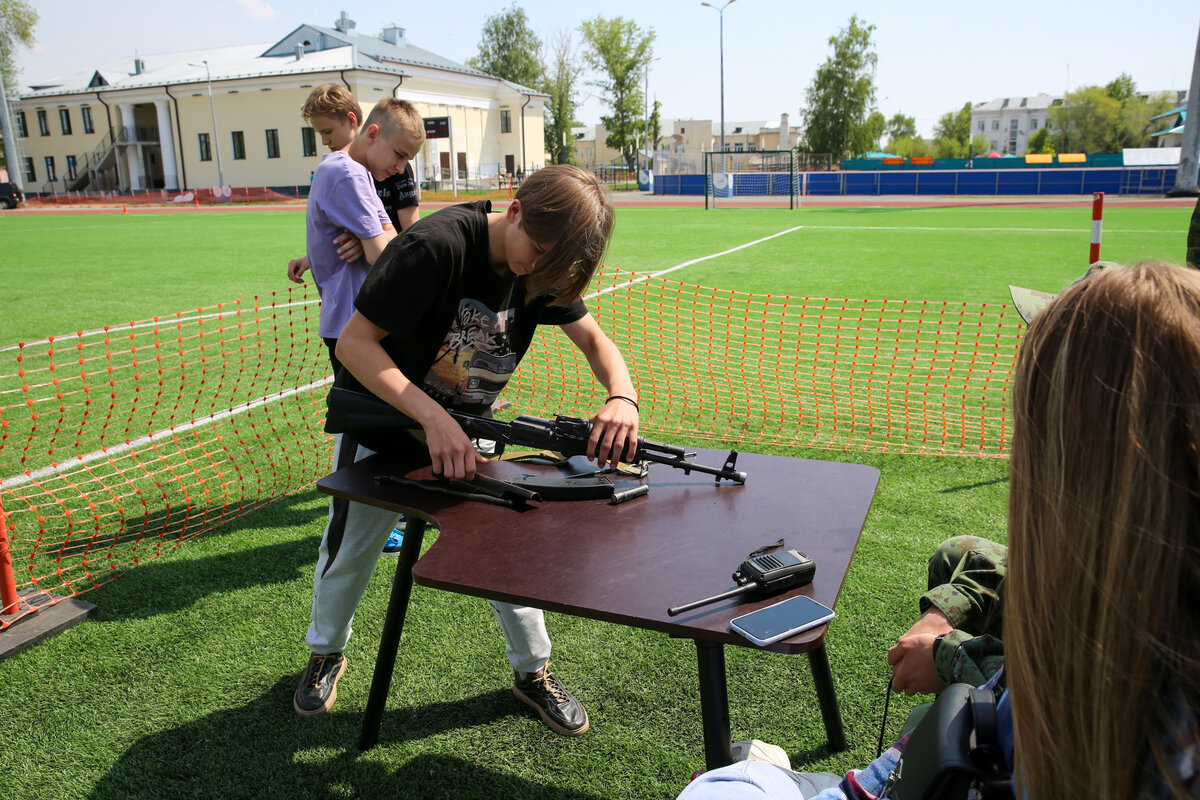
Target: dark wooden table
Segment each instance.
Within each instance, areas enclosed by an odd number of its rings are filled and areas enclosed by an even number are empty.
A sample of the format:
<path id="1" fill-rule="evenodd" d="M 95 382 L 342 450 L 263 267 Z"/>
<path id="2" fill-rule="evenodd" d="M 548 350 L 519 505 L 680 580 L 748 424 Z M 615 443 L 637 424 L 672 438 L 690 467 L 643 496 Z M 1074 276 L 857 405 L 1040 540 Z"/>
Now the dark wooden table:
<path id="1" fill-rule="evenodd" d="M 648 478 L 650 494 L 613 507 L 603 500 L 542 503 L 523 508 L 510 508 L 456 499 L 374 480 L 377 475 L 396 474 L 419 480 L 433 480 L 428 465 L 376 455 L 320 479 L 317 486 L 326 493 L 406 513 L 409 521 L 398 564 L 359 746 L 371 748 L 378 736 L 413 581 L 426 586 L 692 638 L 697 648 L 707 768 L 731 763 L 729 714 L 723 646 L 755 646 L 727 628 L 730 618 L 802 593 L 834 609 L 879 479 L 879 470 L 862 465 L 741 453 L 736 466 L 749 475 L 745 485 L 715 481 L 709 476 L 652 464 Z M 780 539 L 814 559 L 818 569 L 811 585 L 756 602 L 731 599 L 670 617 L 666 609 L 735 588 L 730 574 L 752 551 Z M 830 748 L 842 751 L 846 743 L 821 627 L 760 649 L 808 655 Z M 542 472 L 557 473 L 561 468 L 524 463 L 490 462 L 481 471 L 498 478 Z M 728 453 L 698 449 L 694 461 L 720 467 Z M 441 529 L 436 543 L 418 560 L 427 522 Z M 571 468 L 590 472 L 595 466 L 576 458 Z M 618 490 L 637 485 L 638 479 L 617 478 Z"/>

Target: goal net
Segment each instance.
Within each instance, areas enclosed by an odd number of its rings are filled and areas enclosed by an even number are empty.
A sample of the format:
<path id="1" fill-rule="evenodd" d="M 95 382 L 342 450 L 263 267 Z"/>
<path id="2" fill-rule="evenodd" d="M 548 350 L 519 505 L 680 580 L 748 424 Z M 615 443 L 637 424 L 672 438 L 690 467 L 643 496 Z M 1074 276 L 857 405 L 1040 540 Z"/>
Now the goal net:
<path id="1" fill-rule="evenodd" d="M 706 208 L 736 204 L 736 197 L 775 198 L 779 205 L 794 209 L 798 204 L 800 184 L 796 155 L 792 150 L 777 151 L 705 152 L 705 178 Z"/>

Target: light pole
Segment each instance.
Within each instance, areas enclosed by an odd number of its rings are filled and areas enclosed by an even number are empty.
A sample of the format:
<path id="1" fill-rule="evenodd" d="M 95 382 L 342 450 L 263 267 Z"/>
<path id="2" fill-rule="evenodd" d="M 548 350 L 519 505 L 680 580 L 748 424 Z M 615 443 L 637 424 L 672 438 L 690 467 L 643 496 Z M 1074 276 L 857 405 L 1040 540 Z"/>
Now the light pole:
<path id="1" fill-rule="evenodd" d="M 723 58 L 723 10 L 737 0 L 728 0 L 722 6 L 718 7 L 707 2 L 702 2 L 701 5 L 718 11 L 720 20 L 720 149 L 722 156 L 722 173 L 725 166 L 725 125 L 724 102 L 724 81 Z"/>
<path id="2" fill-rule="evenodd" d="M 203 66 L 206 71 L 211 116 L 212 118 L 214 142 L 218 172 L 218 186 L 224 186 L 222 166 L 219 139 L 219 134 L 217 126 L 211 80 L 211 73 L 208 60 L 202 60 L 201 64 L 188 63 L 196 67 Z"/>
<path id="3" fill-rule="evenodd" d="M 652 176 L 652 173 L 650 161 L 651 147 L 649 123 L 650 115 L 650 111 L 648 87 L 648 76 L 650 63 L 661 59 L 657 58 L 648 58 L 645 64 L 644 93 L 645 128 L 644 147 L 646 159 L 646 168 L 648 176 Z"/>

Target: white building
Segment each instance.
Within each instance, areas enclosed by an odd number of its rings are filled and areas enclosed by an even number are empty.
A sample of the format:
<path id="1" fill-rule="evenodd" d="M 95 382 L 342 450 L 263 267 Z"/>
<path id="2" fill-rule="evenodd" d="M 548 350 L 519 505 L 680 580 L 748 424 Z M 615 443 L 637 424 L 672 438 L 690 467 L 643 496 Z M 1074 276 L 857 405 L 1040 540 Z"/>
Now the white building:
<path id="1" fill-rule="evenodd" d="M 218 186 L 279 187 L 307 186 L 321 156 L 319 142 L 299 111 L 314 86 L 324 83 L 342 84 L 357 98 L 366 115 L 385 96 L 409 100 L 424 117 L 449 117 L 452 138 L 429 138 L 413 164 L 419 179 L 462 179 L 532 170 L 546 163 L 543 129 L 545 95 L 470 68 L 410 44 L 403 28 L 391 24 L 377 35 L 359 34 L 344 13 L 331 29 L 305 23 L 275 42 L 141 56 L 42 81 L 19 92 L 13 106 L 19 171 L 28 193 L 73 190 L 188 189 Z"/>
<path id="2" fill-rule="evenodd" d="M 1028 139 L 1039 130 L 1048 126 L 1051 108 L 1059 106 L 1065 101 L 1062 96 L 1053 96 L 1042 93 L 1035 96 L 999 98 L 976 106 L 971 110 L 971 136 L 981 135 L 989 140 L 991 151 L 1003 154 L 1023 155 L 1028 146 Z"/>

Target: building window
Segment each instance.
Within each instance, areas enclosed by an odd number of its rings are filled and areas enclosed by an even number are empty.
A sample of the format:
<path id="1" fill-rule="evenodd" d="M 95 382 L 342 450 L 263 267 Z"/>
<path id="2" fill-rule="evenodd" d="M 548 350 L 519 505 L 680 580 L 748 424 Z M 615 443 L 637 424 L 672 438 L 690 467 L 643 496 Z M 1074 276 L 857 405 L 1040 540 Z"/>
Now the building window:
<path id="1" fill-rule="evenodd" d="M 980 132 L 984 132 L 985 130 L 985 122 L 981 120 L 981 121 L 978 122 L 978 131 Z"/>
<path id="2" fill-rule="evenodd" d="M 36 111 L 39 130 L 40 136 L 50 136 L 50 131 L 46 111 L 42 109 Z"/>
<path id="3" fill-rule="evenodd" d="M 735 143 L 734 146 L 734 151 L 737 152 L 742 152 L 744 148 L 742 143 Z"/>
<path id="4" fill-rule="evenodd" d="M 198 133 L 199 161 L 212 161 L 210 138 L 208 133 Z"/>
<path id="5" fill-rule="evenodd" d="M 992 130 L 999 130 L 1000 126 L 1000 122 L 998 119 L 992 121 Z"/>
<path id="6" fill-rule="evenodd" d="M 315 135 L 315 131 L 309 125 L 301 128 L 302 138 L 302 156 L 309 157 L 315 156 L 317 152 Z"/>
<path id="7" fill-rule="evenodd" d="M 55 166 L 55 160 L 53 156 L 46 156 L 44 159 L 47 181 L 54 182 L 57 178 Z"/>
<path id="8" fill-rule="evenodd" d="M 24 179 L 31 183 L 36 181 L 36 174 L 34 165 L 34 161 L 32 157 L 24 157 L 23 161 L 24 165 Z"/>
<path id="9" fill-rule="evenodd" d="M 503 108 L 500 112 L 500 117 L 501 133 L 511 133 L 512 128 L 511 123 L 511 111 Z"/>
<path id="10" fill-rule="evenodd" d="M 240 160 L 245 159 L 245 155 L 244 136 L 242 131 L 232 131 L 231 135 L 232 139 L 232 151 L 234 160 Z"/>
<path id="11" fill-rule="evenodd" d="M 76 180 L 77 176 L 77 158 L 73 155 L 66 155 L 67 173 L 67 178 L 72 181 Z"/>
<path id="12" fill-rule="evenodd" d="M 280 158 L 278 138 L 278 129 L 268 129 L 265 131 L 266 137 L 266 146 L 267 158 Z"/>
<path id="13" fill-rule="evenodd" d="M 90 106 L 83 106 L 80 111 L 84 134 L 85 133 L 89 134 L 94 133 L 94 128 Z"/>
<path id="14" fill-rule="evenodd" d="M 24 111 L 18 111 L 16 115 L 16 124 L 18 136 L 21 138 L 28 138 L 28 131 L 26 117 Z"/>
<path id="15" fill-rule="evenodd" d="M 63 107 L 59 112 L 60 125 L 63 135 L 70 135 L 72 132 L 72 128 L 69 109 Z"/>
<path id="16" fill-rule="evenodd" d="M 1038 130 L 1038 119 L 1032 118 L 1030 121 L 1031 130 Z"/>

